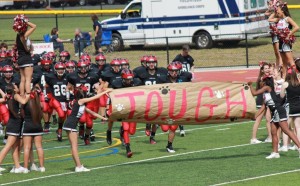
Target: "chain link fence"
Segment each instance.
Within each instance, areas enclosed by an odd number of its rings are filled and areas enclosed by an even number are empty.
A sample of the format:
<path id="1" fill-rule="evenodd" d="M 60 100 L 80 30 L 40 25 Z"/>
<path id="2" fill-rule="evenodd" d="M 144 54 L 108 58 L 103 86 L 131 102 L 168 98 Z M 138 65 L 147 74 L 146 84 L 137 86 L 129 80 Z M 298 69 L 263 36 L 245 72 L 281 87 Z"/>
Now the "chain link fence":
<path id="1" fill-rule="evenodd" d="M 243 67 L 256 66 L 258 62 L 264 60 L 270 62 L 275 62 L 275 57 L 271 39 L 271 37 L 265 37 L 254 39 L 245 39 L 253 37 L 248 33 L 244 40 L 238 41 L 230 41 L 214 42 L 213 48 L 207 49 L 197 49 L 195 45 L 191 44 L 191 48 L 190 55 L 194 58 L 195 62 L 194 63 L 196 68 L 228 67 Z M 165 66 L 175 58 L 175 56 L 181 53 L 181 45 L 172 45 L 172 40 L 186 40 L 188 38 L 178 37 L 167 37 L 163 38 L 149 38 L 154 40 L 158 43 L 168 43 L 166 44 L 161 44 L 157 46 L 133 46 L 125 45 L 123 51 L 109 51 L 107 46 L 101 46 L 108 62 L 115 58 L 124 58 L 128 59 L 132 68 L 140 65 L 140 58 L 144 55 L 154 55 L 158 57 L 159 66 Z M 69 51 L 73 60 L 78 60 L 81 54 L 79 56 L 75 56 L 75 44 L 80 48 L 80 43 L 78 42 L 68 41 L 70 42 L 63 42 L 65 50 Z M 91 55 L 93 60 L 95 55 L 94 41 L 92 41 L 90 45 L 81 50 Z M 293 52 L 295 57 L 300 57 L 299 35 L 298 34 L 296 42 L 293 46 Z M 14 41 L 2 41 L 7 43 L 11 47 L 14 43 Z M 45 41 L 34 40 L 33 43 L 40 43 Z M 123 40 L 123 43 L 130 43 L 130 40 Z M 55 50 L 55 51 L 59 57 L 59 51 Z M 190 37 L 188 39 L 192 40 L 194 38 Z M 86 42 L 85 40 L 80 42 Z"/>

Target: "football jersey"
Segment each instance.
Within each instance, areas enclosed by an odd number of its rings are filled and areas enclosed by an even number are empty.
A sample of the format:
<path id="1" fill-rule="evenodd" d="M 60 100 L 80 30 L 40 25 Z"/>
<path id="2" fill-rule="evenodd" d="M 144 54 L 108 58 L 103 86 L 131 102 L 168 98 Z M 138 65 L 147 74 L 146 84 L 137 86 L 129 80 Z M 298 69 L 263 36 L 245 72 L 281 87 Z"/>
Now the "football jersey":
<path id="1" fill-rule="evenodd" d="M 115 89 L 123 88 L 127 87 L 131 87 L 143 85 L 140 79 L 136 78 L 134 78 L 132 84 L 128 86 L 126 86 L 123 84 L 123 80 L 121 79 L 117 79 L 112 82 L 112 88 Z"/>
<path id="2" fill-rule="evenodd" d="M 66 75 L 64 75 L 60 78 L 58 78 L 58 76 L 54 74 L 48 74 L 45 78 L 45 80 L 48 86 L 50 91 L 57 101 L 58 100 L 60 102 L 66 102 L 66 94 L 67 80 Z"/>
<path id="3" fill-rule="evenodd" d="M 5 77 L 1 77 L 0 80 L 0 88 L 4 93 L 6 89 L 6 87 L 8 84 L 19 85 L 20 83 L 20 78 L 19 80 L 16 76 L 12 76 L 12 77 L 8 83 L 5 79 Z"/>
<path id="4" fill-rule="evenodd" d="M 69 83 L 76 87 L 80 86 L 82 83 L 86 88 L 87 86 L 88 91 L 87 94 L 94 93 L 94 85 L 99 82 L 99 79 L 97 74 L 89 72 L 86 77 L 82 78 L 76 73 L 75 72 L 73 73 L 68 74 L 66 78 L 68 83 Z"/>
<path id="5" fill-rule="evenodd" d="M 118 79 L 121 79 L 121 71 L 117 73 L 112 72 L 111 69 L 106 71 L 105 71 L 100 75 L 102 76 L 100 76 L 102 80 L 108 82 L 109 84 L 110 89 L 112 86 L 112 82 Z"/>
<path id="6" fill-rule="evenodd" d="M 154 74 L 153 75 L 148 72 L 145 67 L 145 70 L 142 70 L 138 73 L 141 73 L 137 76 L 140 78 L 144 85 L 150 85 L 166 83 L 167 79 L 167 69 L 165 68 L 158 68 L 156 69 Z"/>
<path id="7" fill-rule="evenodd" d="M 173 61 L 178 61 L 182 63 L 182 71 L 185 72 L 190 72 L 190 68 L 194 66 L 194 60 L 190 55 L 184 56 L 181 55 L 183 54 L 178 54 Z"/>

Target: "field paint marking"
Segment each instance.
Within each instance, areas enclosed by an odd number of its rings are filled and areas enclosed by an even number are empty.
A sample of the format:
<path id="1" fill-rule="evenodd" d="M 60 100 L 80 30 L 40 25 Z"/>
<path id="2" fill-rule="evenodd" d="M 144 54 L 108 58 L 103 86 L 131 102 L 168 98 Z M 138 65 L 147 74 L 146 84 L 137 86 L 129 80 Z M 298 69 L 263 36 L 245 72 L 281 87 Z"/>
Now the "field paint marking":
<path id="1" fill-rule="evenodd" d="M 216 129 L 216 131 L 220 131 L 229 130 L 231 128 L 226 128 L 222 129 Z"/>
<path id="2" fill-rule="evenodd" d="M 252 180 L 263 178 L 274 176 L 279 175 L 290 173 L 299 172 L 300 170 L 300 169 L 294 169 L 296 170 L 284 171 L 286 172 L 281 172 L 270 174 L 260 176 L 248 178 L 240 180 L 233 181 L 221 183 L 213 185 L 210 186 L 217 186 L 230 184 L 235 183 L 247 181 Z"/>
<path id="3" fill-rule="evenodd" d="M 248 143 L 246 144 L 236 145 L 232 146 L 222 147 L 217 148 L 209 149 L 194 151 L 183 153 L 170 155 L 158 157 L 135 161 L 122 163 L 118 164 L 114 164 L 105 166 L 102 166 L 89 169 L 91 170 L 95 170 L 109 168 L 121 166 L 125 165 L 129 165 L 138 163 L 150 161 L 155 160 L 163 159 L 173 157 L 182 156 L 191 154 L 204 152 L 221 150 L 226 149 L 242 147 L 248 146 L 252 145 Z M 66 172 L 68 173 L 54 174 L 52 175 L 39 177 L 30 179 L 13 182 L 9 182 L 7 183 L 1 184 L 1 186 L 14 184 L 27 182 L 37 180 L 48 178 L 57 177 L 67 175 L 74 174 L 77 172 Z"/>
<path id="4" fill-rule="evenodd" d="M 262 130 L 267 128 L 265 127 L 260 127 L 262 128 L 258 128 L 258 130 Z"/>

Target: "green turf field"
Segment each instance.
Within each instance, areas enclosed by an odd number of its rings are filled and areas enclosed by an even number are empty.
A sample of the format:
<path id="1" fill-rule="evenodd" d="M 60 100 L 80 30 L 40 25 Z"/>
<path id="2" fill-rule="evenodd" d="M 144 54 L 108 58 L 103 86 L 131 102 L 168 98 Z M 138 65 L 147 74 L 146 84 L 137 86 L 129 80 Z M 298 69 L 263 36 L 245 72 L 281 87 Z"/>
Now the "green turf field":
<path id="1" fill-rule="evenodd" d="M 0 178 L 0 182 L 4 185 L 7 183 L 25 185 L 56 185 L 59 183 L 66 185 L 82 184 L 87 185 L 211 185 L 241 180 L 236 185 L 293 185 L 300 182 L 299 172 L 284 174 L 286 172 L 295 170 L 300 171 L 299 166 L 299 155 L 297 151 L 290 151 L 285 153 L 281 153 L 281 159 L 267 160 L 265 158 L 271 151 L 271 143 L 266 143 L 254 145 L 249 144 L 253 122 L 235 122 L 227 124 L 213 125 L 186 126 L 186 137 L 180 137 L 178 133 L 173 144 L 176 153 L 172 154 L 166 152 L 165 148 L 167 141 L 167 135 L 158 130 L 156 138 L 158 143 L 154 145 L 149 145 L 149 137 L 144 136 L 144 124 L 139 124 L 135 136 L 131 138 L 131 147 L 134 154 L 132 158 L 128 159 L 125 155 L 125 149 L 120 144 L 118 137 L 118 128 L 119 124 L 115 124 L 113 136 L 114 140 L 112 147 L 107 146 L 105 139 L 105 134 L 106 126 L 97 122 L 95 129 L 97 133 L 96 142 L 88 146 L 84 146 L 81 140 L 79 150 L 82 163 L 87 167 L 93 170 L 88 173 L 74 173 L 74 164 L 70 154 L 69 142 L 65 139 L 60 143 L 55 140 L 55 128 L 51 130 L 52 134 L 44 135 L 43 147 L 45 150 L 45 163 L 46 173 L 33 172 L 26 174 L 11 174 L 7 172 L 11 169 L 12 158 L 9 154 L 6 158 L 4 164 L 7 169 Z M 266 139 L 266 131 L 264 123 L 262 123 L 258 132 L 258 138 L 262 140 Z M 264 177 L 273 174 L 280 174 L 277 176 Z M 249 177 L 253 179 L 248 181 Z"/>

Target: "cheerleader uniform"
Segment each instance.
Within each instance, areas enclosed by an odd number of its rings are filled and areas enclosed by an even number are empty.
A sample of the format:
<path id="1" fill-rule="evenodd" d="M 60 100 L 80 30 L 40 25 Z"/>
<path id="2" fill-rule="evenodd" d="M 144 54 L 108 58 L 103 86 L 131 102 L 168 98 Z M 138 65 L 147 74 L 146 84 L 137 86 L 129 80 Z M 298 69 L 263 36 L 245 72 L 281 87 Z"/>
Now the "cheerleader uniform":
<path id="1" fill-rule="evenodd" d="M 13 99 L 9 101 L 12 101 L 13 107 L 13 111 L 9 110 L 10 117 L 7 125 L 6 126 L 6 134 L 8 135 L 15 136 L 19 136 L 21 135 L 21 131 L 23 126 L 23 118 L 22 120 L 19 114 L 19 103 Z M 17 115 L 16 117 L 14 113 L 17 113 Z"/>
<path id="2" fill-rule="evenodd" d="M 270 92 L 267 92 L 263 93 L 264 102 L 266 106 L 270 109 L 271 113 L 271 118 L 272 116 L 271 123 L 273 122 L 275 123 L 283 121 L 287 121 L 287 113 L 285 109 L 282 105 L 282 100 L 278 98 L 278 97 L 274 91 Z"/>
<path id="3" fill-rule="evenodd" d="M 289 116 L 296 117 L 300 116 L 300 86 L 296 86 L 296 87 L 293 86 L 289 83 L 288 87 L 286 88 L 287 96 L 287 100 L 289 104 Z"/>
<path id="4" fill-rule="evenodd" d="M 256 101 L 256 107 L 257 109 L 261 108 L 264 101 L 263 98 L 263 94 L 259 94 L 258 96 L 257 94 Z"/>
<path id="5" fill-rule="evenodd" d="M 275 91 L 277 98 L 278 96 L 278 100 L 280 100 L 280 102 L 285 109 L 288 117 L 289 115 L 289 102 L 287 100 L 286 96 L 283 98 L 280 97 L 280 93 L 282 88 L 283 82 L 284 84 L 284 79 L 279 79 L 281 80 L 275 80 L 275 83 L 278 85 L 275 87 Z"/>
<path id="6" fill-rule="evenodd" d="M 292 45 L 288 43 L 285 43 L 283 42 L 285 38 L 279 38 L 279 52 L 291 52 L 292 50 Z M 279 30 L 283 30 L 287 28 L 289 28 L 289 23 L 287 21 L 288 17 L 286 17 L 284 18 L 279 20 L 277 24 L 277 29 Z"/>
<path id="7" fill-rule="evenodd" d="M 71 114 L 68 116 L 63 128 L 63 130 L 74 132 L 77 132 L 77 124 L 81 116 L 84 114 L 85 110 L 85 105 L 79 105 L 77 101 L 76 101 L 73 106 Z"/>
<path id="8" fill-rule="evenodd" d="M 272 36 L 272 43 L 274 44 L 279 42 L 279 39 L 277 34 L 274 34 L 271 30 Z M 276 27 L 276 23 L 272 22 L 269 23 L 270 27 Z"/>
<path id="9" fill-rule="evenodd" d="M 29 37 L 26 41 L 26 46 L 24 46 L 20 38 L 20 35 L 18 34 L 17 33 L 16 42 L 18 53 L 18 60 L 17 62 L 20 68 L 28 67 L 33 66 L 33 64 L 30 52 L 25 49 L 25 47 L 29 48 L 30 46 L 30 42 Z"/>
<path id="10" fill-rule="evenodd" d="M 30 109 L 29 103 L 26 103 L 24 107 L 24 119 L 23 132 L 23 136 L 38 136 L 43 134 L 43 130 L 40 120 L 39 123 L 34 123 L 33 119 L 32 121 L 32 116 L 31 112 L 35 112 L 34 111 L 31 107 Z"/>

